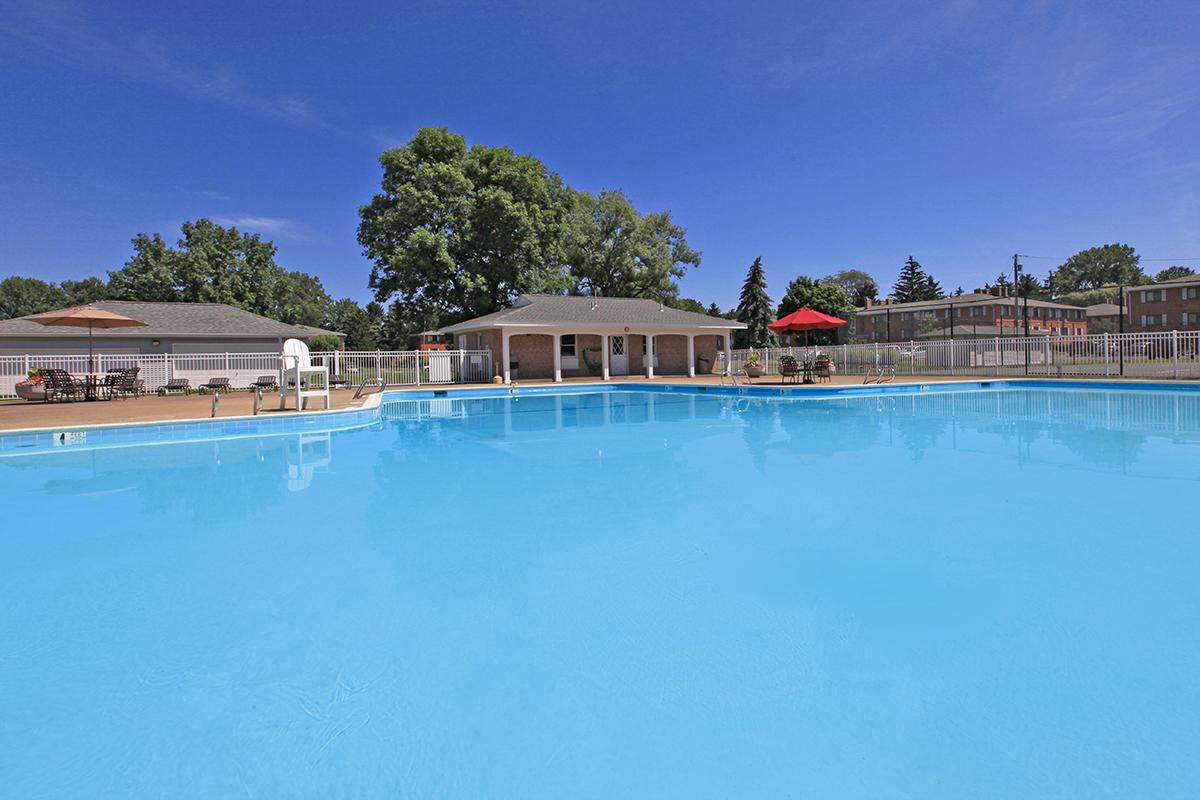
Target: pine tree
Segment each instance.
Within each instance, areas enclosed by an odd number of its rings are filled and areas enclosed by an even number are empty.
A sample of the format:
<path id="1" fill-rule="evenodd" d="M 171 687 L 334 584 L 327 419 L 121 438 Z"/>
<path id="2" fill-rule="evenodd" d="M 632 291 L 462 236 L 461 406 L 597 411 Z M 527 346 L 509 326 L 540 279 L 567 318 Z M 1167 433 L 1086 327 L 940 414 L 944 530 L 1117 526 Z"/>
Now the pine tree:
<path id="1" fill-rule="evenodd" d="M 901 303 L 940 299 L 944 297 L 944 293 L 938 282 L 925 272 L 917 261 L 909 256 L 901 270 L 899 277 L 893 288 L 893 297 L 895 301 Z"/>
<path id="2" fill-rule="evenodd" d="M 749 268 L 740 296 L 735 319 L 746 324 L 748 328 L 739 335 L 743 346 L 754 348 L 770 346 L 774 340 L 774 335 L 767 326 L 774 319 L 772 303 L 766 291 L 766 283 L 761 261 L 761 257 L 757 257 Z"/>

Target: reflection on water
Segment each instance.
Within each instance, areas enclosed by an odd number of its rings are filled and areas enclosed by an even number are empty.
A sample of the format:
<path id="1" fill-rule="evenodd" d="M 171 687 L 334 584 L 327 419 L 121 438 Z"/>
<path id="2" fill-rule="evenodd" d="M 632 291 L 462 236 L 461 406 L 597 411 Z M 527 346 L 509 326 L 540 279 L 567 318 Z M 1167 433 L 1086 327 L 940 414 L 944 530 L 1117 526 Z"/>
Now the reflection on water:
<path id="1" fill-rule="evenodd" d="M 461 452 L 478 444 L 498 452 L 523 441 L 547 458 L 581 458 L 580 451 L 551 452 L 551 443 L 570 439 L 540 439 L 541 434 L 591 433 L 588 452 L 603 454 L 618 430 L 646 430 L 647 440 L 669 448 L 736 432 L 752 469 L 763 474 L 773 453 L 822 455 L 900 448 L 915 463 L 937 450 L 994 451 L 1006 458 L 1127 471 L 1146 458 L 1147 442 L 1155 438 L 1174 441 L 1200 439 L 1200 393 L 1168 392 L 1000 390 L 948 391 L 804 400 L 678 392 L 627 391 L 492 398 L 394 399 L 382 404 L 384 431 L 324 432 L 186 442 L 156 446 L 96 448 L 0 458 L 0 470 L 27 475 L 32 489 L 50 497 L 124 497 L 126 502 L 163 509 L 184 508 L 196 518 L 219 518 L 223 506 L 242 503 L 264 507 L 287 502 L 287 495 L 309 491 L 333 470 L 335 441 L 352 442 L 373 469 L 380 502 L 392 502 L 397 471 L 446 472 L 446 447 Z M 219 502 L 199 505 L 186 499 L 207 482 L 220 484 Z M 620 442 L 629 453 L 637 437 Z M 470 475 L 478 465 L 464 464 L 461 469 Z M 672 468 L 687 469 L 682 457 Z"/>
<path id="2" fill-rule="evenodd" d="M 239 437 L 148 446 L 92 447 L 0 458 L 0 471 L 10 470 L 29 481 L 28 489 L 52 497 L 98 498 L 115 495 L 146 509 L 187 511 L 189 518 L 219 519 L 224 509 L 243 504 L 262 507 L 285 503 L 287 494 L 308 490 L 332 464 L 335 433 L 328 432 L 309 432 L 261 437 Z M 221 488 L 203 503 L 195 502 L 196 488 L 212 483 Z"/>
<path id="3" fill-rule="evenodd" d="M 1000 448 L 1020 459 L 1087 461 L 1098 467 L 1122 470 L 1141 457 L 1147 437 L 1160 436 L 1190 439 L 1200 437 L 1200 394 L 1180 392 L 997 389 L 969 391 L 961 390 L 804 400 L 675 392 L 614 392 L 493 398 L 392 400 L 383 404 L 384 419 L 410 449 L 430 428 L 472 432 L 484 437 L 507 437 L 575 429 L 713 422 L 736 427 L 756 468 L 764 470 L 768 454 L 777 447 L 815 453 L 860 451 L 883 446 L 904 448 L 918 462 L 933 449 Z M 696 425 L 689 435 L 700 437 L 719 429 Z"/>

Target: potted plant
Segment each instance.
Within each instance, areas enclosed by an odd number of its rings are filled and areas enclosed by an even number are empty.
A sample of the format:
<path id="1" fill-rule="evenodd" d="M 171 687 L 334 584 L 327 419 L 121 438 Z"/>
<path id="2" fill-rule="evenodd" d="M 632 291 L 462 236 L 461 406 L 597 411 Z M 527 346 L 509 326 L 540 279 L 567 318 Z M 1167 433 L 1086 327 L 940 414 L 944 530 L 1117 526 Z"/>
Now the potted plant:
<path id="1" fill-rule="evenodd" d="M 17 396 L 26 400 L 35 401 L 44 401 L 46 397 L 45 388 L 43 384 L 44 379 L 39 368 L 33 368 L 28 371 L 27 380 L 16 383 L 15 390 Z"/>
<path id="2" fill-rule="evenodd" d="M 743 368 L 747 376 L 753 378 L 762 377 L 766 371 L 760 359 L 760 354 L 752 350 L 743 364 Z"/>

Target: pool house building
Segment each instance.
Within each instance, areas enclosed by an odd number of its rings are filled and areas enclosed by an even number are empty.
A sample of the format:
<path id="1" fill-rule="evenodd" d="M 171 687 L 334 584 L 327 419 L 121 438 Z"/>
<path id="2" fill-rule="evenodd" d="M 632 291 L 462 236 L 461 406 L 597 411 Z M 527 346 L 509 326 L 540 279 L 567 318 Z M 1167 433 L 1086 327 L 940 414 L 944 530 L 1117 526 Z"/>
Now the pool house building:
<path id="1" fill-rule="evenodd" d="M 461 350 L 489 350 L 497 356 L 492 359 L 494 373 L 507 383 L 521 379 L 552 379 L 556 381 L 574 377 L 594 377 L 609 381 L 613 376 L 642 375 L 649 379 L 658 375 L 689 376 L 713 373 L 731 361 L 732 332 L 747 327 L 741 322 L 673 308 L 652 300 L 631 298 L 523 294 L 512 307 L 442 328 L 440 334 L 454 336 L 454 346 Z"/>

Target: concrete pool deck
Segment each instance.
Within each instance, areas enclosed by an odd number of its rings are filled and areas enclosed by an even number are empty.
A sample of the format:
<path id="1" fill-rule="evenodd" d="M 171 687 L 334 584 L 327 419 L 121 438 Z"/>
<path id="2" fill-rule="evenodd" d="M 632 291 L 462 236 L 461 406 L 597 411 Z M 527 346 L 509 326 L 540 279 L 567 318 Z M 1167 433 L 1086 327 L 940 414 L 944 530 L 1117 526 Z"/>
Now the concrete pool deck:
<path id="1" fill-rule="evenodd" d="M 153 395 L 121 400 L 87 402 L 79 401 L 48 403 L 19 400 L 0 400 L 0 431 L 114 424 L 202 420 L 211 417 L 211 395 L 161 396 Z M 863 385 L 863 376 L 847 375 L 809 386 L 781 382 L 778 376 L 766 376 L 750 381 L 753 386 L 786 386 L 800 390 Z M 217 418 L 244 417 L 253 413 L 253 395 L 243 390 L 222 395 Z M 981 380 L 998 380 L 994 375 L 957 376 L 898 376 L 884 385 Z M 721 385 L 720 375 L 656 377 L 649 383 L 704 386 Z M 485 388 L 488 384 L 425 384 L 418 386 L 388 387 L 386 392 L 427 391 L 433 388 L 453 390 Z M 331 409 L 338 410 L 361 407 L 366 397 L 355 402 L 353 389 L 331 391 Z M 518 381 L 519 386 L 562 386 L 603 384 L 598 378 L 565 378 L 560 384 L 546 379 Z M 295 408 L 279 411 L 277 394 L 264 395 L 263 416 L 296 415 Z M 643 375 L 614 377 L 608 384 L 613 385 L 634 385 L 648 383 Z"/>

